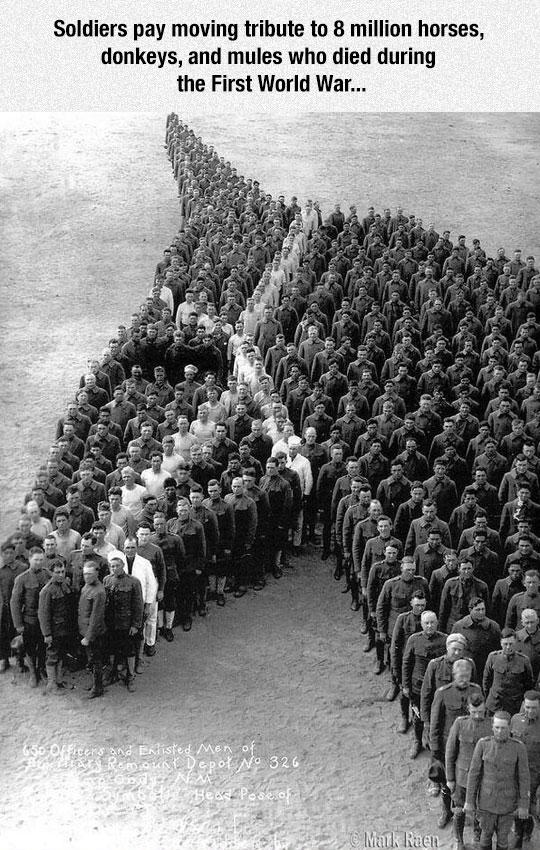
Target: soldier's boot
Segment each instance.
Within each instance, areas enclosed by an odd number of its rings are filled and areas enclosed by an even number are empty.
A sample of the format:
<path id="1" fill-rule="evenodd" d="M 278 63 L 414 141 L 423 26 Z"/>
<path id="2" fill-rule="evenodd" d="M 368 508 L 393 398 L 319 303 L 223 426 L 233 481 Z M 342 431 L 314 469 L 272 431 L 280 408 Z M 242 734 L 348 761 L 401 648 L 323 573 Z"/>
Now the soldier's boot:
<path id="1" fill-rule="evenodd" d="M 66 684 L 63 680 L 64 666 L 64 661 L 60 660 L 56 666 L 56 684 L 58 689 L 62 690 L 66 689 Z"/>
<path id="2" fill-rule="evenodd" d="M 401 718 L 400 723 L 398 727 L 398 732 L 402 734 L 407 733 L 410 724 L 409 717 L 409 698 L 401 694 L 400 697 L 400 710 Z"/>
<path id="3" fill-rule="evenodd" d="M 422 752 L 423 748 L 422 740 L 423 724 L 419 717 L 413 714 L 412 722 L 414 735 L 414 739 L 409 754 L 411 759 L 414 759 Z"/>
<path id="4" fill-rule="evenodd" d="M 130 656 L 127 660 L 126 682 L 127 690 L 131 693 L 135 692 L 135 658 Z"/>
<path id="5" fill-rule="evenodd" d="M 64 693 L 63 689 L 59 688 L 57 682 L 57 664 L 52 665 L 46 665 L 47 677 L 46 694 L 56 696 L 65 694 Z"/>
<path id="6" fill-rule="evenodd" d="M 442 809 L 438 824 L 438 828 L 442 829 L 452 820 L 453 816 L 451 805 L 451 795 L 447 785 L 443 785 L 441 797 Z"/>
<path id="7" fill-rule="evenodd" d="M 385 668 L 384 657 L 385 644 L 379 640 L 375 640 L 376 657 L 375 674 L 379 675 L 383 672 Z"/>
<path id="8" fill-rule="evenodd" d="M 107 673 L 105 677 L 105 685 L 110 685 L 119 681 L 119 677 L 117 664 L 116 660 L 113 656 L 110 660 L 110 668 Z"/>
<path id="9" fill-rule="evenodd" d="M 464 841 L 465 811 L 461 808 L 456 808 L 454 812 L 453 825 L 453 833 L 456 840 L 455 850 L 464 850 L 465 846 Z"/>
<path id="10" fill-rule="evenodd" d="M 104 696 L 103 677 L 103 667 L 101 662 L 95 662 L 93 668 L 93 685 L 88 695 L 88 699 L 92 699 Z"/>
<path id="11" fill-rule="evenodd" d="M 370 622 L 368 620 L 367 631 L 367 636 L 368 638 L 363 650 L 366 653 L 370 652 L 376 645 L 375 635 L 375 631 Z"/>
<path id="12" fill-rule="evenodd" d="M 29 684 L 31 688 L 36 688 L 38 685 L 38 676 L 36 664 L 35 660 L 29 656 L 26 656 L 25 660 L 27 666 L 29 670 Z"/>

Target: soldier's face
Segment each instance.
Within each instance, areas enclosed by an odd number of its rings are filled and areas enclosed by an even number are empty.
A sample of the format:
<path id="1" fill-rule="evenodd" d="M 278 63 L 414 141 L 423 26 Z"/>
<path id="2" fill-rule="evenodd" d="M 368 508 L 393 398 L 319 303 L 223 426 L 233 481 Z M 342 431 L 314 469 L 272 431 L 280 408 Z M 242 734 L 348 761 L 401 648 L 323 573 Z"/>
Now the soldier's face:
<path id="1" fill-rule="evenodd" d="M 525 699 L 523 706 L 523 711 L 528 720 L 535 720 L 539 716 L 540 712 L 540 700 L 535 700 Z"/>
<path id="2" fill-rule="evenodd" d="M 510 735 L 510 726 L 508 721 L 502 718 L 495 717 L 492 724 L 493 734 L 494 739 L 499 742 L 503 742 L 509 739 Z"/>
<path id="3" fill-rule="evenodd" d="M 486 710 L 484 702 L 480 705 L 476 706 L 469 706 L 469 712 L 470 716 L 474 721 L 479 722 L 484 719 Z"/>

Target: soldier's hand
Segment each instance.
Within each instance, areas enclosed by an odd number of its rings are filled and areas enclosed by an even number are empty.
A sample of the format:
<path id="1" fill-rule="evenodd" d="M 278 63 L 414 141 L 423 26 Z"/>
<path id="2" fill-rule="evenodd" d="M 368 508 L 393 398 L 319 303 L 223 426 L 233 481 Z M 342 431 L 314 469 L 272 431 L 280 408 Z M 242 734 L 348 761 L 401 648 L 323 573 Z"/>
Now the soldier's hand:
<path id="1" fill-rule="evenodd" d="M 159 591 L 158 589 L 157 596 L 157 601 L 160 602 L 163 600 L 164 596 L 164 595 L 163 591 Z"/>
<path id="2" fill-rule="evenodd" d="M 448 781 L 447 779 L 447 783 L 446 783 L 451 793 L 452 793 L 455 791 L 456 783 L 455 781 Z"/>
<path id="3" fill-rule="evenodd" d="M 471 803 L 465 802 L 463 808 L 465 812 L 473 812 L 474 810 L 474 808 Z"/>
<path id="4" fill-rule="evenodd" d="M 231 555 L 231 550 L 227 549 L 225 549 L 224 552 L 224 556 L 226 557 L 230 557 Z"/>
<path id="5" fill-rule="evenodd" d="M 131 626 L 129 630 L 129 636 L 133 636 L 137 634 L 139 630 L 136 626 Z"/>
<path id="6" fill-rule="evenodd" d="M 379 632 L 379 638 L 382 643 L 386 643 L 388 638 L 388 634 L 386 632 L 380 631 Z"/>
<path id="7" fill-rule="evenodd" d="M 52 636 L 46 636 L 45 638 L 44 636 L 44 641 L 47 647 L 51 646 L 53 640 Z"/>
<path id="8" fill-rule="evenodd" d="M 86 637 L 83 637 L 81 641 L 81 645 L 84 646 L 88 646 L 90 642 L 89 641 Z"/>
<path id="9" fill-rule="evenodd" d="M 526 808 L 519 807 L 517 810 L 517 818 L 523 820 L 527 819 L 529 815 L 528 809 Z"/>
<path id="10" fill-rule="evenodd" d="M 144 616 L 148 616 L 150 613 L 151 607 L 151 603 L 144 603 Z"/>
<path id="11" fill-rule="evenodd" d="M 195 569 L 197 570 L 195 570 L 195 575 L 199 576 L 203 573 L 201 572 L 203 571 Z"/>
<path id="12" fill-rule="evenodd" d="M 410 691 L 408 687 L 403 687 L 402 690 L 403 696 L 407 698 L 411 697 L 410 696 Z"/>

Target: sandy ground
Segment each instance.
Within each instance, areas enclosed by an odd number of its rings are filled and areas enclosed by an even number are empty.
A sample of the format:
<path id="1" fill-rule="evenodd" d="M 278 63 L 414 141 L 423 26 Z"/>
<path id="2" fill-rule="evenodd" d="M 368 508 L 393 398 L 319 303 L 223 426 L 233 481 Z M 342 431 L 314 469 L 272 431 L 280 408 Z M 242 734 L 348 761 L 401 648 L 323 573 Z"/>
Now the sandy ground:
<path id="1" fill-rule="evenodd" d="M 426 756 L 411 764 L 406 755 L 410 741 L 396 734 L 397 708 L 383 701 L 385 683 L 371 673 L 373 658 L 363 655 L 357 620 L 331 577 L 332 568 L 311 551 L 293 571 L 261 593 L 231 601 L 159 651 L 138 681 L 137 694 L 129 697 L 118 684 L 101 701 L 83 704 L 85 675 L 70 677 L 70 694 L 54 702 L 3 675 L 0 682 L 1 849 L 144 848 L 148 850 L 249 850 L 275 848 L 340 850 L 369 846 L 370 834 L 396 830 L 399 847 L 416 846 L 409 833 L 422 837 L 423 846 L 451 847 L 450 833 L 436 831 L 438 804 L 424 796 Z M 56 419 L 84 369 L 85 358 L 99 349 L 140 300 L 162 249 L 177 228 L 177 204 L 162 144 L 164 115 L 6 115 L 0 118 L 0 210 L 2 258 L 1 375 L 4 410 L 0 458 L 3 494 L 1 534 L 13 528 L 21 498 L 46 450 Z M 248 116 L 191 118 L 192 125 L 226 157 L 273 192 L 318 198 L 324 210 L 334 202 L 403 206 L 438 226 L 478 237 L 490 252 L 500 245 L 539 254 L 537 212 L 539 116 L 384 115 Z"/>

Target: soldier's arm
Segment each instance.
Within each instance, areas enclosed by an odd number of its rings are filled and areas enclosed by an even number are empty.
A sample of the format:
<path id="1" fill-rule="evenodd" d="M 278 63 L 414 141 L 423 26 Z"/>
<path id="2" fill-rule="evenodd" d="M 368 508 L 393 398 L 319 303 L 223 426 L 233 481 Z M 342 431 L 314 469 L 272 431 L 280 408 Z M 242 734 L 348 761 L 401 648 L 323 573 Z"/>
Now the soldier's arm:
<path id="1" fill-rule="evenodd" d="M 412 672 L 414 668 L 415 659 L 414 646 L 414 642 L 408 639 L 403 655 L 401 674 L 402 685 L 404 690 L 408 690 L 410 693 L 412 686 Z"/>
<path id="2" fill-rule="evenodd" d="M 131 628 L 138 630 L 142 628 L 143 622 L 144 603 L 143 598 L 141 581 L 134 581 L 133 584 L 131 598 Z"/>
<path id="3" fill-rule="evenodd" d="M 482 685 L 483 691 L 487 699 L 489 695 L 490 690 L 493 684 L 493 660 L 492 653 L 490 653 L 487 660 L 484 670 Z"/>
<path id="4" fill-rule="evenodd" d="M 483 762 L 484 740 L 480 738 L 475 747 L 469 769 L 467 783 L 465 808 L 469 810 L 475 810 L 477 797 L 482 774 Z"/>
<path id="5" fill-rule="evenodd" d="M 386 581 L 377 599 L 376 612 L 377 628 L 380 633 L 386 634 L 388 623 L 388 607 L 390 590 Z"/>
<path id="6" fill-rule="evenodd" d="M 527 814 L 529 810 L 530 790 L 530 775 L 527 751 L 525 745 L 520 741 L 516 741 L 518 748 L 517 778 L 518 782 L 518 814 L 520 809 Z"/>
<path id="7" fill-rule="evenodd" d="M 460 723 L 458 718 L 453 724 L 450 731 L 446 746 L 445 757 L 445 765 L 447 782 L 456 782 L 456 774 L 455 769 L 459 751 L 459 729 Z"/>
<path id="8" fill-rule="evenodd" d="M 11 615 L 15 629 L 20 633 L 24 630 L 24 623 L 22 613 L 23 583 L 19 580 L 19 576 L 15 581 L 11 597 L 10 604 Z"/>
<path id="9" fill-rule="evenodd" d="M 104 621 L 106 593 L 103 591 L 94 595 L 88 628 L 84 637 L 90 642 L 95 640 L 97 636 L 98 625 Z"/>
<path id="10" fill-rule="evenodd" d="M 447 632 L 447 626 L 450 604 L 450 596 L 448 590 L 448 583 L 446 583 L 443 588 L 441 596 L 439 611 L 439 629 L 444 632 Z"/>
<path id="11" fill-rule="evenodd" d="M 444 748 L 443 735 L 445 708 L 440 689 L 437 690 L 432 704 L 430 718 L 430 747 L 433 758 L 443 760 L 444 758 Z"/>
<path id="12" fill-rule="evenodd" d="M 45 587 L 39 592 L 38 609 L 38 616 L 39 624 L 43 637 L 50 637 L 52 632 L 52 623 L 50 597 L 49 592 L 45 592 Z"/>

